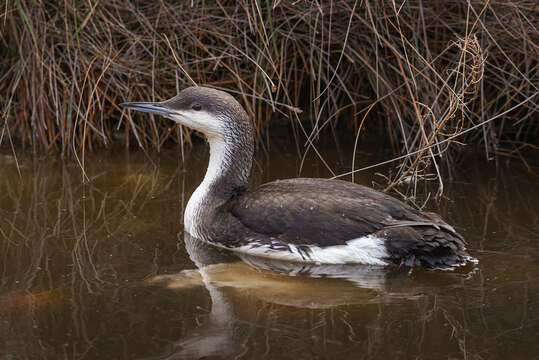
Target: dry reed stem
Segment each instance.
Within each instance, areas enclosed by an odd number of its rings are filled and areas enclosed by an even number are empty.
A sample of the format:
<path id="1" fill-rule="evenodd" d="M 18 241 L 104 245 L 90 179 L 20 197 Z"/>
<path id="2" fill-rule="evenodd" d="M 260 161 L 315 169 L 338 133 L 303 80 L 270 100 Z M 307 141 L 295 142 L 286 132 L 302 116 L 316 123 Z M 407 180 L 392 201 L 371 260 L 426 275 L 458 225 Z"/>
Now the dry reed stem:
<path id="1" fill-rule="evenodd" d="M 416 183 L 434 173 L 439 183 L 439 195 L 443 191 L 442 168 L 450 168 L 461 148 L 455 141 L 483 145 L 487 158 L 508 152 L 502 149 L 516 142 L 531 143 L 539 133 L 537 118 L 537 83 L 539 42 L 536 4 L 532 0 L 471 2 L 459 0 L 433 2 L 355 1 L 302 2 L 262 1 L 207 1 L 140 3 L 113 1 L 97 1 L 29 4 L 25 1 L 7 1 L 0 17 L 0 100 L 1 122 L 0 145 L 29 147 L 36 151 L 55 151 L 67 157 L 79 154 L 82 169 L 85 151 L 108 146 L 120 140 L 128 147 L 135 144 L 143 150 L 160 149 L 166 142 L 190 143 L 190 133 L 168 122 L 152 118 L 126 116 L 117 105 L 121 101 L 142 100 L 162 100 L 172 96 L 180 89 L 195 83 L 231 90 L 245 106 L 256 128 L 260 146 L 268 146 L 270 124 L 288 120 L 301 157 L 313 150 L 322 159 L 315 143 L 321 134 L 339 136 L 335 129 L 346 127 L 354 129 L 360 142 L 360 132 L 381 129 L 396 154 L 405 154 L 396 173 L 390 176 L 387 190 L 403 182 Z"/>

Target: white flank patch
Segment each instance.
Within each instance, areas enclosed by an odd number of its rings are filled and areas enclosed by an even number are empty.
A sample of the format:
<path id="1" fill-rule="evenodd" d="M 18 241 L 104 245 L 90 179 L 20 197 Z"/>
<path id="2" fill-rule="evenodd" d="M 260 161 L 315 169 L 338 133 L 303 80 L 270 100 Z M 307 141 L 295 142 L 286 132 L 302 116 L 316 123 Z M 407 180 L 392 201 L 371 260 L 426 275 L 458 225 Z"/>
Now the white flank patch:
<path id="1" fill-rule="evenodd" d="M 260 244 L 259 242 L 232 249 L 232 250 L 256 256 L 279 260 L 308 263 L 327 264 L 358 264 L 381 265 L 388 265 L 385 260 L 389 258 L 389 254 L 384 244 L 384 240 L 373 235 L 369 235 L 363 237 L 350 240 L 343 245 L 336 245 L 323 248 L 316 246 L 309 246 L 309 250 L 306 255 L 300 248 L 292 244 L 288 244 L 288 249 L 281 250 L 273 249 L 268 245 Z"/>

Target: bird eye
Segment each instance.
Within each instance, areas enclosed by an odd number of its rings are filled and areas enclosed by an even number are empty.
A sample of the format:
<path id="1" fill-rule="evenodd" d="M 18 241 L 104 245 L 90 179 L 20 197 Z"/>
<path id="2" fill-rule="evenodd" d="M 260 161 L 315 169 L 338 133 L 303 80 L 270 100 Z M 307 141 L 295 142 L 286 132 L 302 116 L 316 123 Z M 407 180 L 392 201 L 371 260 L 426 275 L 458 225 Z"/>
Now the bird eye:
<path id="1" fill-rule="evenodd" d="M 196 111 L 200 111 L 201 109 L 201 105 L 199 104 L 193 104 L 192 107 L 192 109 Z"/>

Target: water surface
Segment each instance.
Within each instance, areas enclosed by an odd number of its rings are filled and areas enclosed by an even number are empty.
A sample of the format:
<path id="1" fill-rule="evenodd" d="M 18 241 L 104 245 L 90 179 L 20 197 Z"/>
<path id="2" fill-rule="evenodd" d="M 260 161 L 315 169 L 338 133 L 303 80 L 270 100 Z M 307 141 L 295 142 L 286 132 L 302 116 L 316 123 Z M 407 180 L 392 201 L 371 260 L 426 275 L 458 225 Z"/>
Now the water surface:
<path id="1" fill-rule="evenodd" d="M 182 220 L 185 203 L 204 175 L 208 151 L 201 145 L 186 151 L 184 164 L 174 148 L 158 156 L 111 151 L 85 156 L 85 176 L 76 162 L 19 156 L 20 176 L 14 158 L 6 151 L 0 157 L 0 359 L 218 359 L 222 358 L 255 359 L 439 359 L 527 359 L 539 357 L 539 178 L 517 162 L 488 163 L 469 161 L 457 169 L 454 181 L 445 183 L 445 199 L 429 205 L 463 234 L 479 264 L 452 272 L 354 266 L 319 269 L 270 264 L 236 256 L 202 245 L 182 233 Z M 301 163 L 293 146 L 277 143 L 270 148 L 268 158 L 259 151 L 252 184 L 296 176 Z M 331 148 L 321 150 L 337 172 L 349 170 L 352 157 Z M 328 170 L 312 155 L 304 163 L 302 176 L 328 176 Z M 366 185 L 380 178 L 372 173 L 361 173 L 355 180 Z M 361 153 L 358 166 L 369 165 L 381 159 Z"/>

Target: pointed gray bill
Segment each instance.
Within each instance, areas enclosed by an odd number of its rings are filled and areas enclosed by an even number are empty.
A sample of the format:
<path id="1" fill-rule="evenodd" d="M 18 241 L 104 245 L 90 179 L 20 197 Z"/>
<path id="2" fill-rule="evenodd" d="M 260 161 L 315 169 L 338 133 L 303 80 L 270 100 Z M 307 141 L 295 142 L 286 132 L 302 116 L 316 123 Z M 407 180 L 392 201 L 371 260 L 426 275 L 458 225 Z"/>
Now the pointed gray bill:
<path id="1" fill-rule="evenodd" d="M 119 105 L 127 108 L 143 112 L 151 113 L 165 116 L 175 114 L 175 111 L 168 108 L 164 106 L 160 103 L 140 102 L 127 102 L 119 104 Z"/>

